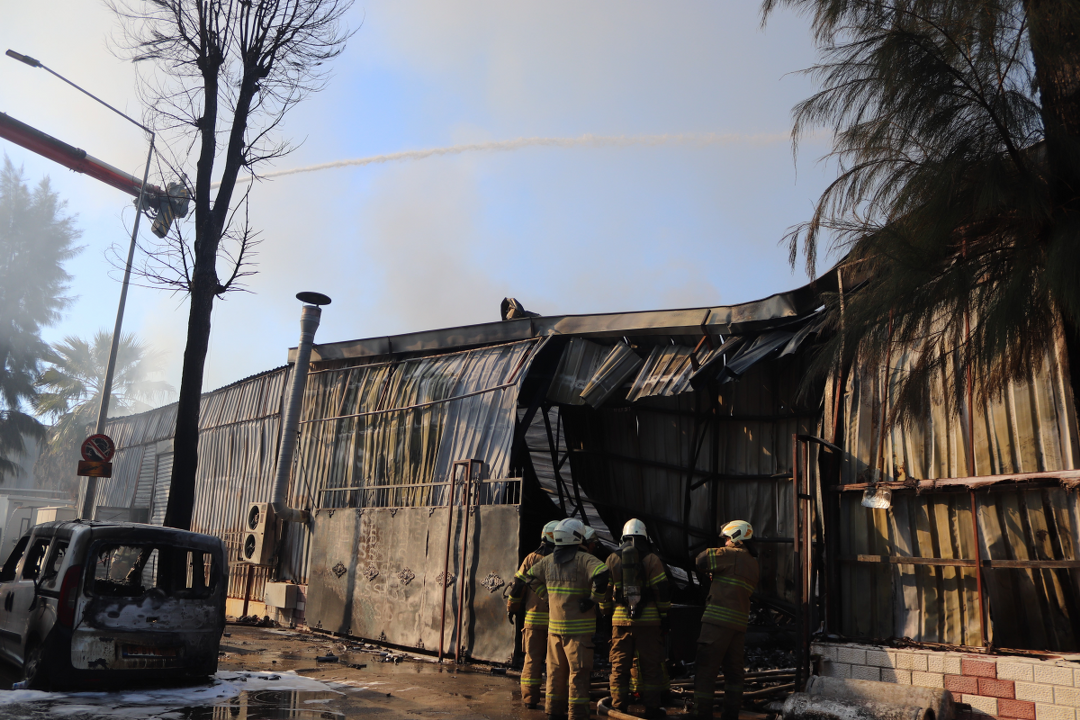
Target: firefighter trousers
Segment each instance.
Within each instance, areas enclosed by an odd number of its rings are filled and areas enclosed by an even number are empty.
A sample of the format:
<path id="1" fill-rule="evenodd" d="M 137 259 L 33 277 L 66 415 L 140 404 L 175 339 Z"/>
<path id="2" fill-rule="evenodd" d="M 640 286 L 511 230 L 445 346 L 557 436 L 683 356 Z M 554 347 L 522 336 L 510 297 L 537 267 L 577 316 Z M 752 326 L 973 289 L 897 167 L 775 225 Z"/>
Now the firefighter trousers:
<path id="1" fill-rule="evenodd" d="M 745 631 L 711 624 L 703 623 L 697 646 L 696 673 L 694 698 L 695 704 L 695 715 L 699 718 L 711 719 L 713 715 L 714 695 L 718 671 L 723 668 L 725 681 L 722 720 L 737 720 L 742 699 L 744 683 L 744 653 Z"/>
<path id="2" fill-rule="evenodd" d="M 525 656 L 521 672 L 520 683 L 523 704 L 538 704 L 542 701 L 541 684 L 547 650 L 547 632 L 545 627 L 536 628 L 530 627 L 525 627 L 522 632 L 522 646 Z"/>
<path id="3" fill-rule="evenodd" d="M 647 709 L 658 709 L 661 704 L 661 693 L 663 682 L 663 668 L 664 651 L 660 626 L 613 626 L 610 653 L 611 672 L 610 677 L 610 688 L 613 708 L 624 711 L 629 703 L 631 672 L 635 658 L 635 651 L 640 657 L 640 673 L 638 686 L 642 701 Z"/>
<path id="4" fill-rule="evenodd" d="M 549 715 L 568 715 L 571 720 L 586 720 L 590 714 L 589 700 L 591 675 L 593 664 L 594 648 L 592 635 L 557 635 L 549 632 L 547 638 L 547 682 L 545 712 Z"/>

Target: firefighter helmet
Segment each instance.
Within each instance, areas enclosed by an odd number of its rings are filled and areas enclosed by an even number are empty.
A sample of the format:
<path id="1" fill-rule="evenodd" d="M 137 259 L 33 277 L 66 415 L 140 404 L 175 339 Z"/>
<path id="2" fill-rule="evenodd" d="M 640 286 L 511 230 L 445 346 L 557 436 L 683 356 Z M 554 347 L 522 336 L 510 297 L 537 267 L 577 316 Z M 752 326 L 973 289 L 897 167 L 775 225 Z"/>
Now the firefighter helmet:
<path id="1" fill-rule="evenodd" d="M 735 520 L 724 525 L 721 534 L 729 538 L 735 543 L 740 544 L 744 541 L 753 538 L 753 528 L 748 522 L 741 520 Z"/>
<path id="2" fill-rule="evenodd" d="M 594 541 L 596 537 L 596 531 L 590 526 L 585 526 L 584 534 L 586 543 Z"/>
<path id="3" fill-rule="evenodd" d="M 554 544 L 554 535 L 553 535 L 555 527 L 559 524 L 559 521 L 555 520 L 547 522 L 542 531 L 541 540 Z"/>
<path id="4" fill-rule="evenodd" d="M 553 533 L 555 545 L 561 547 L 579 545 L 585 541 L 585 525 L 578 520 L 572 518 L 568 518 L 559 522 Z"/>
<path id="5" fill-rule="evenodd" d="M 632 518 L 625 523 L 622 530 L 622 540 L 625 541 L 632 536 L 638 536 L 643 538 L 647 538 L 647 532 L 644 524 L 640 519 Z"/>

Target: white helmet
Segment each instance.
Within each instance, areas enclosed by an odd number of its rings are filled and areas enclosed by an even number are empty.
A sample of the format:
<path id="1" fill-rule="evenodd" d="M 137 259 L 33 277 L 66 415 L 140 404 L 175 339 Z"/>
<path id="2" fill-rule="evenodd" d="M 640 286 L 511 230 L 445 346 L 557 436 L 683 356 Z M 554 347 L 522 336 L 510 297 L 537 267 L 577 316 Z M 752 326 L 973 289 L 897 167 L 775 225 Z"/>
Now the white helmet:
<path id="1" fill-rule="evenodd" d="M 753 537 L 753 528 L 748 522 L 740 520 L 736 520 L 728 523 L 722 528 L 721 534 L 729 538 L 736 543 L 740 543 Z"/>
<path id="2" fill-rule="evenodd" d="M 542 541 L 546 541 L 550 543 L 554 543 L 554 530 L 559 523 L 557 520 L 547 522 L 542 531 L 541 538 Z"/>
<path id="3" fill-rule="evenodd" d="M 584 534 L 586 543 L 591 542 L 596 538 L 596 531 L 590 526 L 585 526 L 585 530 Z"/>
<path id="4" fill-rule="evenodd" d="M 625 541 L 632 536 L 638 536 L 643 538 L 647 538 L 647 533 L 645 525 L 640 519 L 632 518 L 625 523 L 622 530 L 622 540 Z"/>
<path id="5" fill-rule="evenodd" d="M 578 520 L 572 518 L 568 518 L 559 522 L 553 533 L 555 546 L 570 546 L 579 545 L 585 541 L 585 525 Z"/>

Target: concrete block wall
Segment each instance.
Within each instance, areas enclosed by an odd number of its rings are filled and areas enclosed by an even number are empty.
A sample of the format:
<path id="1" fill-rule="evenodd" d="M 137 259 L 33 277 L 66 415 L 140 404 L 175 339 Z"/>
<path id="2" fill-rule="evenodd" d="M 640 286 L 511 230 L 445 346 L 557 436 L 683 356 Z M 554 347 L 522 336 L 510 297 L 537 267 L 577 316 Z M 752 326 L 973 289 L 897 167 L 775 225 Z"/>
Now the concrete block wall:
<path id="1" fill-rule="evenodd" d="M 1080 720 L 1080 657 L 1050 660 L 1011 656 L 977 655 L 965 653 L 836 643 L 813 643 L 812 653 L 819 662 L 819 673 L 828 676 L 889 682 L 949 690 L 957 702 L 970 706 L 970 712 L 961 715 L 959 720 L 986 720 L 990 717 L 1024 720 Z"/>

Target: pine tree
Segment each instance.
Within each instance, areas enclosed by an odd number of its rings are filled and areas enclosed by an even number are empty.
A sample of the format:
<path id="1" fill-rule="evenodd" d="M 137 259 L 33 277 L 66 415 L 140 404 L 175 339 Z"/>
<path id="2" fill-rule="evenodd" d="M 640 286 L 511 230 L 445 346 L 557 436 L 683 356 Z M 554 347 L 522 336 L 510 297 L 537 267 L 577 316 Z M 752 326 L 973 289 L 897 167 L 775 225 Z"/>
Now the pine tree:
<path id="1" fill-rule="evenodd" d="M 24 437 L 44 437 L 44 427 L 29 412 L 36 396 L 35 382 L 43 359 L 49 356 L 49 347 L 41 338 L 41 329 L 57 320 L 61 309 L 69 302 L 65 295 L 70 277 L 61 265 L 80 250 L 73 244 L 79 235 L 72 218 L 64 214 L 64 206 L 45 178 L 31 191 L 21 173 L 6 156 L 0 175 L 0 481 L 16 472 L 20 455 L 25 451 Z"/>
<path id="2" fill-rule="evenodd" d="M 946 379 L 946 387 L 961 388 L 969 370 L 984 400 L 1013 380 L 1026 380 L 1062 337 L 1068 350 L 1074 397 L 1080 393 L 1080 4 L 1063 0 L 866 0 L 765 0 L 765 16 L 777 5 L 788 5 L 810 17 L 822 60 L 808 71 L 822 89 L 794 108 L 795 138 L 817 125 L 832 129 L 839 175 L 818 200 L 815 215 L 788 235 L 793 264 L 801 247 L 811 273 L 823 239 L 842 254 L 845 285 L 868 281 L 841 304 L 838 297 L 828 299 L 827 311 L 834 334 L 818 368 L 859 359 L 881 366 L 899 347 L 909 351 L 907 371 L 894 379 L 895 421 L 920 418 L 933 377 Z"/>

